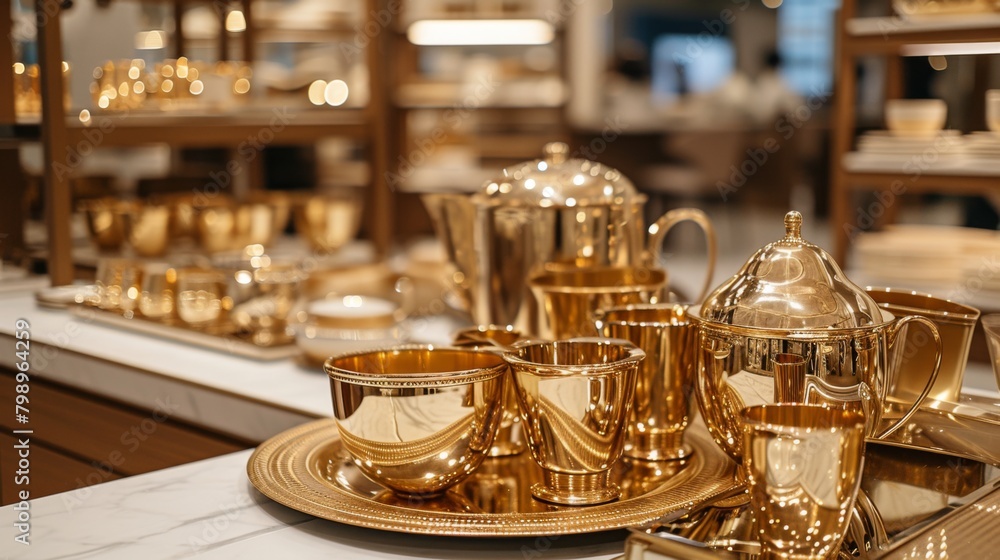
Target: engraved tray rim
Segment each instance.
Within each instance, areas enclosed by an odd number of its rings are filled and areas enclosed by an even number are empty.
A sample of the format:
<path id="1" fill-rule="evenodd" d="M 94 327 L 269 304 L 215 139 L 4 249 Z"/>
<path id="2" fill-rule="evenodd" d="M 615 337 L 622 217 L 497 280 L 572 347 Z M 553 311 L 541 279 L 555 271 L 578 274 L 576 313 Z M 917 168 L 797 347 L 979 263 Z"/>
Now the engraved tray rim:
<path id="1" fill-rule="evenodd" d="M 380 503 L 337 487 L 321 479 L 310 468 L 312 453 L 321 446 L 340 442 L 334 418 L 327 418 L 306 423 L 276 435 L 259 445 L 248 460 L 247 474 L 251 484 L 267 497 L 285 506 L 320 518 L 365 528 L 430 535 L 468 537 L 521 537 L 578 534 L 620 529 L 650 522 L 666 513 L 722 493 L 734 485 L 735 464 L 716 447 L 707 434 L 689 429 L 685 434 L 686 440 L 696 451 L 685 469 L 652 491 L 636 497 L 596 506 L 572 507 L 547 512 L 469 513 L 442 512 Z"/>

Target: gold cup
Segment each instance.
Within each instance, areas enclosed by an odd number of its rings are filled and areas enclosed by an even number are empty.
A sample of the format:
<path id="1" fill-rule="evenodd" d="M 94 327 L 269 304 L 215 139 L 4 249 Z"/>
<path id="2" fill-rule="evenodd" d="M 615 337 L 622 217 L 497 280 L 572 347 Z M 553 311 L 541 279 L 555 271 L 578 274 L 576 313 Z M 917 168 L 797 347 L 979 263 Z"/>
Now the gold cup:
<path id="1" fill-rule="evenodd" d="M 692 418 L 694 399 L 688 399 L 688 392 L 693 386 L 697 356 L 695 343 L 697 332 L 696 327 L 688 320 L 685 306 L 666 304 L 636 305 L 598 310 L 595 316 L 598 328 L 604 336 L 630 341 L 646 353 L 646 359 L 640 364 L 624 453 L 627 457 L 651 461 L 660 461 L 686 458 L 692 453 L 691 447 L 683 443 L 683 434 Z"/>
<path id="2" fill-rule="evenodd" d="M 217 270 L 206 268 L 189 267 L 177 270 L 177 288 L 175 304 L 178 318 L 190 327 L 206 329 L 219 325 L 225 315 L 226 308 L 225 279 L 223 274 Z"/>
<path id="3" fill-rule="evenodd" d="M 321 194 L 298 200 L 293 212 L 296 230 L 303 236 L 314 251 L 336 251 L 351 240 L 360 229 L 363 199 L 360 195 L 346 194 L 329 195 Z"/>
<path id="4" fill-rule="evenodd" d="M 666 271 L 657 268 L 604 266 L 580 268 L 557 266 L 548 269 L 535 276 L 528 282 L 537 303 L 541 308 L 538 319 L 537 333 L 544 338 L 554 340 L 585 336 L 597 335 L 593 315 L 596 310 L 642 303 L 657 303 L 660 291 L 667 283 Z"/>
<path id="5" fill-rule="evenodd" d="M 146 257 L 162 256 L 168 249 L 170 238 L 169 232 L 170 216 L 170 206 L 141 202 L 137 202 L 130 206 L 124 214 L 124 222 L 127 244 L 136 255 Z"/>
<path id="6" fill-rule="evenodd" d="M 148 263 L 143 266 L 143 270 L 138 299 L 138 309 L 143 317 L 167 323 L 172 322 L 175 315 L 175 307 L 177 276 L 177 270 L 167 263 Z"/>
<path id="7" fill-rule="evenodd" d="M 324 368 L 330 378 L 335 417 L 343 445 L 360 471 L 375 482 L 403 495 L 440 495 L 448 488 L 469 476 L 485 459 L 499 427 L 503 409 L 501 400 L 508 380 L 507 367 L 499 354 L 466 348 L 446 348 L 426 346 L 404 346 L 386 350 L 366 351 L 336 356 L 326 361 Z"/>
<path id="8" fill-rule="evenodd" d="M 134 311 L 141 277 L 138 265 L 132 259 L 118 258 L 102 258 L 98 261 L 95 281 L 97 296 L 96 302 L 98 307 L 105 310 L 118 312 L 129 315 Z"/>
<path id="9" fill-rule="evenodd" d="M 645 352 L 626 341 L 592 338 L 581 338 L 554 342 L 522 343 L 503 355 L 512 370 L 518 402 L 532 457 L 544 472 L 544 481 L 531 486 L 532 495 L 539 500 L 564 505 L 589 505 L 612 501 L 621 496 L 621 488 L 610 480 L 611 468 L 622 456 L 639 363 L 645 358 Z"/>
<path id="10" fill-rule="evenodd" d="M 513 383 L 509 383 L 502 402 L 504 411 L 500 429 L 488 454 L 493 457 L 516 455 L 522 453 L 526 447 L 521 422 L 520 414 L 514 389 Z M 525 339 L 522 333 L 511 326 L 484 325 L 461 330 L 455 334 L 454 341 L 455 346 L 464 347 L 479 347 L 486 350 L 499 350 L 505 347 L 509 347 L 517 342 Z"/>
<path id="11" fill-rule="evenodd" d="M 79 209 L 84 213 L 89 236 L 100 252 L 114 252 L 119 250 L 126 238 L 124 216 L 131 204 L 112 197 L 83 200 L 79 205 Z"/>
<path id="12" fill-rule="evenodd" d="M 806 358 L 798 354 L 786 353 L 778 353 L 773 356 L 774 368 L 774 402 L 779 403 L 806 403 L 805 390 L 807 370 Z"/>
<path id="13" fill-rule="evenodd" d="M 861 413 L 841 408 L 796 404 L 748 406 L 742 413 L 743 427 L 743 463 L 749 486 L 751 511 L 762 549 L 761 558 L 834 558 L 852 518 L 852 511 L 861 483 L 865 446 L 865 419 Z"/>

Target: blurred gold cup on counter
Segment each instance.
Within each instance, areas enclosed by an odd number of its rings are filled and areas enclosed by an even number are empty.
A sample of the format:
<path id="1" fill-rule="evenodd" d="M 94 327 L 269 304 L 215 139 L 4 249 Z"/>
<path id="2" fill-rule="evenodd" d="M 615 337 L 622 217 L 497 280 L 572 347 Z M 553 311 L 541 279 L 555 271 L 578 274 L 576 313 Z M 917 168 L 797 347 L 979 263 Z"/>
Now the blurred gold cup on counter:
<path id="1" fill-rule="evenodd" d="M 621 488 L 610 480 L 611 468 L 622 456 L 639 364 L 646 354 L 627 341 L 595 338 L 579 338 L 570 340 L 519 344 L 503 355 L 512 369 L 517 398 L 532 457 L 544 472 L 544 481 L 531 486 L 532 495 L 539 500 L 564 505 L 587 505 L 609 502 L 621 497 Z"/>
<path id="2" fill-rule="evenodd" d="M 127 314 L 134 310 L 141 276 L 137 265 L 133 260 L 125 258 L 102 258 L 98 260 L 95 279 L 97 298 L 96 303 L 99 308 L 110 311 L 115 311 Z"/>
<path id="3" fill-rule="evenodd" d="M 387 350 L 365 351 L 335 356 L 326 361 L 324 368 L 330 378 L 335 418 L 343 445 L 360 471 L 371 480 L 403 495 L 437 495 L 470 475 L 486 457 L 501 421 L 503 409 L 501 400 L 508 381 L 507 366 L 499 354 L 471 349 L 423 346 L 404 346 Z"/>
<path id="4" fill-rule="evenodd" d="M 537 303 L 540 307 L 537 331 L 541 337 L 553 340 L 597 335 L 593 315 L 596 310 L 642 303 L 656 303 L 667 281 L 667 273 L 659 268 L 603 266 L 577 268 L 566 265 L 554 265 L 530 279 L 529 285 Z"/>
<path id="5" fill-rule="evenodd" d="M 683 435 L 693 415 L 694 398 L 688 399 L 688 393 L 693 387 L 697 356 L 696 345 L 697 328 L 688 319 L 685 306 L 669 304 L 651 304 L 620 307 L 597 311 L 595 316 L 598 328 L 604 336 L 630 341 L 646 353 L 646 358 L 639 367 L 632 412 L 629 420 L 624 454 L 628 457 L 651 461 L 673 460 L 689 457 L 693 449 L 683 443 Z"/>
<path id="6" fill-rule="evenodd" d="M 761 558 L 835 558 L 851 520 L 854 505 L 861 483 L 865 446 L 865 420 L 862 413 L 841 408 L 798 404 L 774 404 L 749 407 L 743 410 L 743 462 L 750 492 L 750 508 L 762 549 Z"/>
<path id="7" fill-rule="evenodd" d="M 351 193 L 339 193 L 337 194 L 321 194 L 300 198 L 294 208 L 295 226 L 300 235 L 304 237 L 313 251 L 336 251 L 354 238 L 360 228 L 363 200 L 360 195 Z"/>
<path id="8" fill-rule="evenodd" d="M 170 239 L 170 206 L 141 202 L 136 202 L 129 205 L 128 209 L 124 214 L 124 222 L 127 244 L 137 256 L 150 257 L 161 256 L 166 253 Z"/>
<path id="9" fill-rule="evenodd" d="M 79 203 L 78 207 L 85 215 L 88 233 L 91 240 L 100 252 L 112 252 L 120 249 L 126 238 L 124 216 L 131 204 L 112 197 L 83 200 Z"/>
<path id="10" fill-rule="evenodd" d="M 223 318 L 228 305 L 224 300 L 226 296 L 225 287 L 225 277 L 220 271 L 208 268 L 188 267 L 177 270 L 177 277 L 176 298 L 175 302 L 177 315 L 181 321 L 193 328 L 208 328 L 218 325 Z"/>
<path id="11" fill-rule="evenodd" d="M 172 322 L 175 312 L 175 306 L 177 279 L 177 271 L 168 263 L 148 263 L 143 266 L 143 270 L 138 301 L 138 310 L 144 317 L 164 322 Z"/>
<path id="12" fill-rule="evenodd" d="M 503 400 L 504 411 L 500 429 L 488 454 L 495 457 L 521 454 L 526 448 L 522 429 L 520 414 L 514 389 L 513 383 L 508 383 Z M 511 346 L 517 342 L 526 339 L 522 333 L 511 326 L 483 325 L 460 330 L 455 334 L 454 341 L 455 346 L 464 347 L 469 346 L 498 351 Z"/>

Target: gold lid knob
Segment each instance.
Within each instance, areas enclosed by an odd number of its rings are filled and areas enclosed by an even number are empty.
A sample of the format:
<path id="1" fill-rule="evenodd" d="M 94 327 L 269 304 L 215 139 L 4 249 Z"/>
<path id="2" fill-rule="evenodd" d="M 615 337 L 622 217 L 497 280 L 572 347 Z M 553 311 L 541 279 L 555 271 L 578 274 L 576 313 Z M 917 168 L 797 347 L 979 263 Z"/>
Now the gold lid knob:
<path id="1" fill-rule="evenodd" d="M 784 223 L 786 231 L 786 240 L 800 240 L 801 236 L 802 216 L 800 212 L 796 211 L 789 211 L 784 218 Z"/>

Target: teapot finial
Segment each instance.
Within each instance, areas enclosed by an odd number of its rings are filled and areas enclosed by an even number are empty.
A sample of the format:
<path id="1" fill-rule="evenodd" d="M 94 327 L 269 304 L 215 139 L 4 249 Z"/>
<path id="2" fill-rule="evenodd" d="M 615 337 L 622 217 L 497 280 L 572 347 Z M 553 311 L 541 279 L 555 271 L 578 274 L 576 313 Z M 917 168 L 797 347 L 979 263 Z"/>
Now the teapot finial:
<path id="1" fill-rule="evenodd" d="M 789 211 L 784 218 L 784 223 L 786 231 L 786 240 L 800 240 L 801 236 L 802 216 L 800 212 L 796 211 Z"/>

